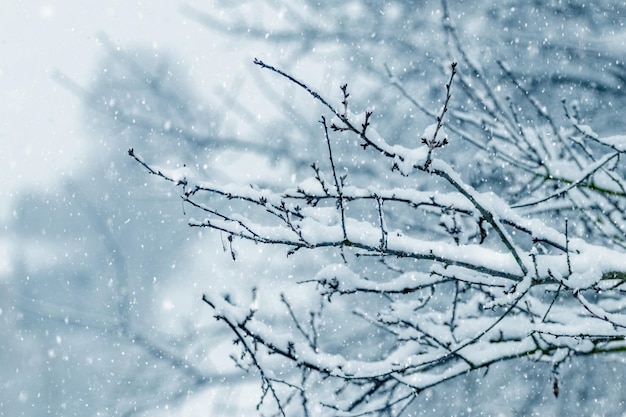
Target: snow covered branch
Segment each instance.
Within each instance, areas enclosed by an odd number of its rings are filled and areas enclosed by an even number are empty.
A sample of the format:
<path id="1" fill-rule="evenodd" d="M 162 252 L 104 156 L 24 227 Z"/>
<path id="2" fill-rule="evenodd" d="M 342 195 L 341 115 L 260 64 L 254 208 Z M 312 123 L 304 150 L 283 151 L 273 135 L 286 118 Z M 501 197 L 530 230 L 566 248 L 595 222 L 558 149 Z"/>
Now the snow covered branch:
<path id="1" fill-rule="evenodd" d="M 152 166 L 131 150 L 129 154 L 150 173 L 181 187 L 181 198 L 193 214 L 189 226 L 214 230 L 228 237 L 231 253 L 245 253 L 246 241 L 286 248 L 287 256 L 307 251 L 320 258 L 319 269 L 298 280 L 291 293 L 272 294 L 279 302 L 255 298 L 250 304 L 234 302 L 215 292 L 202 296 L 217 319 L 227 324 L 241 349 L 240 363 L 259 374 L 264 392 L 260 405 L 287 416 L 298 408 L 304 415 L 401 415 L 423 390 L 495 363 L 525 358 L 557 365 L 570 356 L 625 351 L 626 266 L 622 217 L 625 196 L 620 164 L 625 144 L 616 138 L 600 138 L 588 128 L 575 123 L 577 134 L 557 129 L 543 110 L 539 113 L 558 140 L 548 144 L 537 129 L 527 130 L 517 127 L 516 114 L 507 110 L 487 84 L 472 85 L 464 74 L 459 75 L 461 89 L 483 104 L 486 114 L 470 115 L 454 109 L 451 99 L 458 64 L 452 64 L 443 107 L 412 148 L 386 139 L 376 131 L 370 111 L 354 115 L 348 109 L 348 86 L 342 86 L 341 108 L 290 74 L 257 59 L 254 64 L 274 72 L 305 91 L 331 112 L 332 122 L 320 118 L 328 163 L 322 166 L 313 162 L 310 176 L 295 186 L 276 189 L 201 181 L 190 169 L 169 170 Z M 478 191 L 446 159 L 454 156 L 448 142 L 467 136 L 479 141 L 471 128 L 492 123 L 493 139 L 481 147 L 494 149 L 496 157 L 484 162 L 509 161 L 519 176 L 555 183 L 557 188 L 518 187 L 516 193 Z M 558 214 L 553 202 L 566 200 L 594 223 L 596 215 L 612 221 L 611 244 L 569 236 L 567 219 L 544 217 L 545 210 Z M 347 137 L 354 138 L 354 153 L 376 153 L 394 182 L 344 172 L 335 150 L 336 140 Z M 317 302 L 293 303 L 295 293 Z M 533 97 L 527 98 L 536 109 L 542 109 Z M 445 118 L 459 122 L 450 127 Z"/>

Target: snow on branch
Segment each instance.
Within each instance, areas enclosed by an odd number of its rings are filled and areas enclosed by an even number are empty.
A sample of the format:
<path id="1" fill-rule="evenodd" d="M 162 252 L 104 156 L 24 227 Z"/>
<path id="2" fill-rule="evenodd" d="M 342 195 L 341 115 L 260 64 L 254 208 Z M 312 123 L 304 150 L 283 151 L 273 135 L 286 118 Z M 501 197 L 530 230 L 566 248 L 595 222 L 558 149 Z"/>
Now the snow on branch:
<path id="1" fill-rule="evenodd" d="M 400 415 L 422 390 L 494 364 L 524 357 L 556 364 L 572 355 L 626 350 L 626 301 L 626 255 L 619 244 L 605 244 L 569 236 L 568 222 L 545 218 L 537 208 L 564 197 L 581 210 L 624 204 L 623 195 L 603 193 L 591 180 L 602 177 L 620 185 L 618 169 L 623 146 L 616 139 L 601 140 L 585 130 L 585 134 L 605 146 L 609 153 L 576 153 L 576 139 L 560 138 L 560 146 L 572 146 L 565 153 L 548 148 L 538 135 L 510 128 L 517 116 L 509 112 L 498 134 L 507 139 L 499 149 L 508 152 L 508 160 L 525 156 L 515 167 L 523 174 L 549 175 L 560 160 L 566 168 L 561 180 L 568 184 L 550 192 L 534 187 L 523 188 L 517 196 L 477 190 L 445 159 L 453 157 L 446 132 L 446 117 L 453 117 L 451 96 L 458 65 L 451 64 L 442 110 L 429 112 L 436 117 L 413 148 L 392 143 L 377 133 L 369 111 L 357 115 L 348 111 L 349 86 L 342 85 L 340 108 L 297 78 L 258 59 L 253 63 L 278 75 L 307 92 L 330 112 L 331 122 L 322 116 L 320 123 L 327 164 L 311 164 L 311 175 L 296 187 L 277 189 L 205 182 L 188 169 L 170 171 L 153 167 L 130 149 L 129 154 L 150 173 L 181 187 L 180 197 L 193 214 L 188 225 L 215 230 L 228 237 L 232 253 L 245 253 L 245 241 L 285 248 L 287 255 L 308 251 L 320 260 L 316 271 L 301 271 L 301 278 L 275 295 L 277 302 L 238 304 L 214 292 L 203 297 L 217 319 L 227 324 L 242 352 L 237 361 L 260 376 L 263 395 L 259 404 L 283 416 L 303 409 L 303 415 Z M 391 186 L 384 178 L 344 175 L 335 147 L 338 136 L 357 139 L 354 153 L 375 151 L 394 178 Z M 490 89 L 482 96 L 490 102 L 481 118 L 506 110 Z M 302 294 L 321 301 L 315 306 L 288 301 Z M 535 157 L 545 158 L 541 168 L 531 169 Z M 462 89 L 471 85 L 460 75 Z M 533 97 L 526 98 L 535 107 L 541 106 Z M 340 324 L 350 314 L 350 326 Z M 571 176 L 571 166 L 577 166 L 577 175 Z M 539 112 L 550 126 L 549 115 Z M 521 139 L 514 147 L 512 134 Z M 458 126 L 447 130 L 458 133 Z"/>

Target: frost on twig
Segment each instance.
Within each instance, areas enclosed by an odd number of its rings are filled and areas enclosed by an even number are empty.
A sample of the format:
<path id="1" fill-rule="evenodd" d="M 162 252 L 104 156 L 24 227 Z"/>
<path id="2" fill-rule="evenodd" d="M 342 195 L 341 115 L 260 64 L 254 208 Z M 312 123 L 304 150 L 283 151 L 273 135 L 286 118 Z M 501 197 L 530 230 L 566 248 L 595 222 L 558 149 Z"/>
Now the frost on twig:
<path id="1" fill-rule="evenodd" d="M 260 403 L 277 414 L 334 415 L 401 415 L 416 398 L 416 393 L 492 364 L 524 357 L 556 364 L 571 356 L 626 350 L 624 285 L 626 273 L 623 250 L 569 236 L 567 224 L 549 224 L 531 209 L 566 195 L 584 211 L 592 205 L 576 196 L 599 192 L 599 204 L 622 203 L 616 169 L 622 149 L 615 145 L 605 154 L 571 159 L 582 166 L 567 186 L 542 197 L 530 191 L 519 204 L 511 195 L 477 191 L 445 160 L 450 150 L 444 130 L 447 115 L 453 111 L 451 100 L 457 65 L 452 65 L 443 108 L 413 148 L 396 144 L 378 134 L 368 112 L 360 115 L 349 112 L 347 85 L 342 86 L 341 107 L 337 107 L 305 83 L 270 64 L 255 59 L 255 64 L 276 74 L 307 92 L 330 112 L 331 123 L 322 115 L 321 125 L 327 163 L 313 163 L 310 177 L 296 186 L 276 190 L 195 180 L 191 172 L 182 179 L 178 173 L 153 168 L 132 151 L 128 152 L 150 173 L 181 186 L 181 198 L 193 213 L 189 226 L 216 230 L 228 236 L 231 252 L 244 241 L 284 248 L 288 254 L 303 251 L 341 256 L 300 277 L 297 291 L 320 303 L 297 305 L 285 291 L 276 294 L 280 302 L 263 307 L 232 303 L 214 292 L 203 296 L 216 318 L 229 326 L 248 366 L 260 377 L 263 395 Z M 343 176 L 334 135 L 349 135 L 356 139 L 354 152 L 377 153 L 397 180 L 389 186 L 384 179 Z M 516 146 L 511 140 L 501 147 L 509 160 L 523 156 L 517 167 L 536 176 L 554 169 L 546 161 L 535 172 L 531 167 L 545 150 L 523 148 L 536 140 L 528 130 Z M 486 103 L 493 112 L 507 111 L 500 103 Z M 552 390 L 558 396 L 560 382 L 555 370 Z M 350 326 L 340 326 L 340 318 L 351 312 Z M 368 343 L 368 334 L 376 334 L 376 343 Z M 568 162 L 575 151 L 561 153 Z M 491 91 L 484 100 L 496 100 Z"/>

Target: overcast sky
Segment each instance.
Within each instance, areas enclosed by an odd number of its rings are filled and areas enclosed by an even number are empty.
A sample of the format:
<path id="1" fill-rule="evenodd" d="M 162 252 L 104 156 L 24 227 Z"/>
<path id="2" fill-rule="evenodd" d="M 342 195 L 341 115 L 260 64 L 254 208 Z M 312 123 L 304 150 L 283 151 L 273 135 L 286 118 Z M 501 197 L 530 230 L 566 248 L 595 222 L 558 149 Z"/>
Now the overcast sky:
<path id="1" fill-rule="evenodd" d="M 81 128 L 79 99 L 53 79 L 56 71 L 85 87 L 93 77 L 103 50 L 98 39 L 103 33 L 120 47 L 136 45 L 151 46 L 156 52 L 173 50 L 186 68 L 197 68 L 214 57 L 216 45 L 198 23 L 191 21 L 179 12 L 180 1 L 133 1 L 111 0 L 104 2 L 85 2 L 80 0 L 46 1 L 3 0 L 0 4 L 0 97 L 3 103 L 0 118 L 0 219 L 8 214 L 11 198 L 20 187 L 38 187 L 48 189 L 60 180 L 77 173 L 88 163 L 90 159 L 87 133 Z M 205 10 L 209 6 L 202 2 Z"/>

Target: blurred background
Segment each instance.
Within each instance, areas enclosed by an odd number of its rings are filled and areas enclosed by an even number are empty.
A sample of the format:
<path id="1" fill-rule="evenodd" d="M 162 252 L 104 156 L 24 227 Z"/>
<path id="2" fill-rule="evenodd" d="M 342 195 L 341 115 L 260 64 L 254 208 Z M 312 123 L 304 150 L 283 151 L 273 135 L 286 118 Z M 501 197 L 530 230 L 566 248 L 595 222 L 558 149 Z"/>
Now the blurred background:
<path id="1" fill-rule="evenodd" d="M 234 262 L 225 239 L 218 234 L 188 229 L 186 211 L 172 186 L 152 178 L 126 154 L 130 148 L 155 165 L 171 168 L 187 165 L 210 180 L 273 187 L 299 183 L 324 146 L 318 121 L 325 109 L 281 79 L 252 65 L 255 57 L 290 72 L 339 104 L 341 84 L 350 84 L 352 111 L 373 110 L 377 131 L 407 145 L 433 120 L 403 98 L 391 80 L 398 79 L 424 107 L 436 110 L 441 104 L 450 62 L 463 58 L 468 63 L 460 71 L 478 71 L 502 97 L 515 94 L 510 77 L 523 83 L 523 92 L 537 96 L 558 125 L 565 120 L 561 102 L 564 98 L 599 134 L 623 134 L 626 69 L 623 62 L 625 5 L 619 2 L 532 2 L 348 1 L 199 1 L 4 1 L 0 3 L 0 167 L 0 416 L 33 416 L 254 415 L 260 394 L 259 379 L 236 368 L 230 358 L 232 337 L 201 301 L 202 292 L 219 291 L 245 300 L 253 287 L 280 288 L 282 281 L 305 275 L 317 260 L 294 257 L 252 245 L 242 245 Z M 550 368 L 527 360 L 493 367 L 488 375 L 470 375 L 428 392 L 412 415 L 571 415 L 623 415 L 626 405 L 619 380 L 626 370 L 622 358 L 570 361 L 570 380 L 557 399 L 551 393 Z M 360 156 L 337 152 L 347 167 L 367 165 Z M 459 141 L 456 163 L 459 167 L 472 147 Z M 471 102 L 453 99 L 452 107 L 471 113 Z M 492 174 L 464 171 L 477 185 Z M 520 121 L 532 125 L 535 114 Z M 364 169 L 362 175 L 384 175 Z"/>

